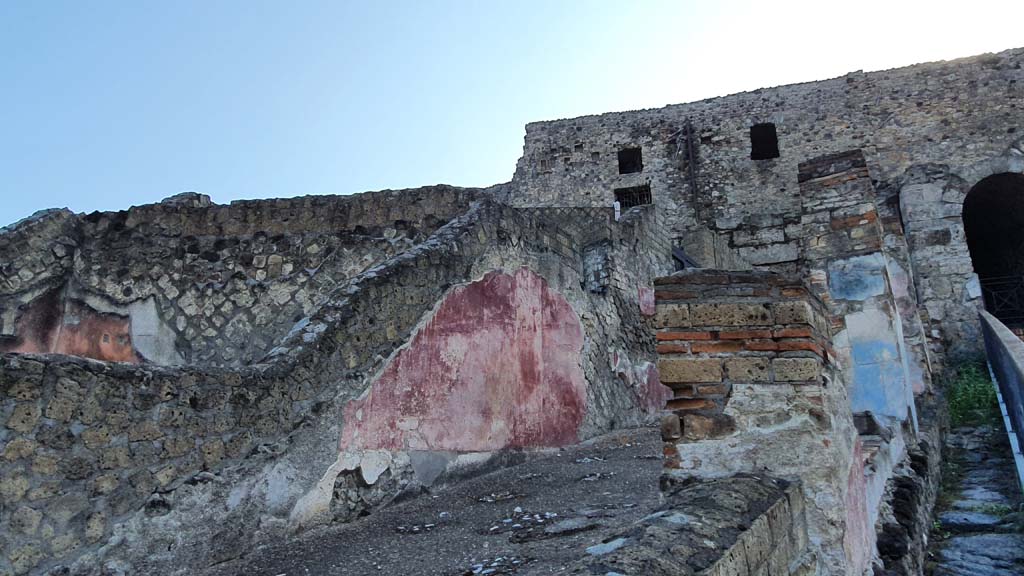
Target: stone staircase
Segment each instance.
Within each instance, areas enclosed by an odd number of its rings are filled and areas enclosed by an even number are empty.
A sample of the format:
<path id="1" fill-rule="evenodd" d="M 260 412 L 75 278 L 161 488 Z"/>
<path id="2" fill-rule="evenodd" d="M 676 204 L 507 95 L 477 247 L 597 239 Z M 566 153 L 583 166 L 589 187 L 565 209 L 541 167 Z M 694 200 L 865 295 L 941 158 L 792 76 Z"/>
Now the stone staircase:
<path id="1" fill-rule="evenodd" d="M 932 576 L 1016 576 L 1024 573 L 1024 514 L 1020 513 L 1022 500 L 1005 432 L 1000 428 L 982 426 L 953 429 L 948 438 L 949 457 L 955 481 L 947 493 L 953 496 L 938 511 L 932 546 Z"/>

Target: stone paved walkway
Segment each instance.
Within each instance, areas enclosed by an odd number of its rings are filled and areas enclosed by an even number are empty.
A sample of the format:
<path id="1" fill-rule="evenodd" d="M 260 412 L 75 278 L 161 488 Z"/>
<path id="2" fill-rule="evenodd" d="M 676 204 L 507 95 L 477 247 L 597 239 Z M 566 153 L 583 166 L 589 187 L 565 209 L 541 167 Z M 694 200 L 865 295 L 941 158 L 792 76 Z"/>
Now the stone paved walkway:
<path id="1" fill-rule="evenodd" d="M 1024 576 L 1024 535 L 1020 532 L 1024 516 L 1019 512 L 1022 498 L 1005 432 L 1000 428 L 974 427 L 953 429 L 947 441 L 950 451 L 949 457 L 954 465 L 959 466 L 959 484 L 954 490 L 954 496 L 938 514 L 938 537 L 932 543 L 933 576 Z"/>

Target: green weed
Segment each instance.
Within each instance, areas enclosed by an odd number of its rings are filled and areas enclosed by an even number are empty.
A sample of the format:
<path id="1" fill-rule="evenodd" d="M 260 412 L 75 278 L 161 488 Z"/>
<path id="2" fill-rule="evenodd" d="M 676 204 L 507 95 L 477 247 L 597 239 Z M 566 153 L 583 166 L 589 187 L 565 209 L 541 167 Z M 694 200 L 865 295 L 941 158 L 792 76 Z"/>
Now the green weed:
<path id="1" fill-rule="evenodd" d="M 987 504 L 980 507 L 978 511 L 992 516 L 1003 517 L 1008 515 L 1014 511 L 1012 507 L 1000 504 Z"/>
<path id="2" fill-rule="evenodd" d="M 1000 417 L 995 387 L 989 376 L 987 368 L 983 363 L 965 363 L 955 368 L 952 378 L 948 379 L 945 386 L 951 424 L 955 427 L 969 425 L 995 425 L 999 423 Z"/>

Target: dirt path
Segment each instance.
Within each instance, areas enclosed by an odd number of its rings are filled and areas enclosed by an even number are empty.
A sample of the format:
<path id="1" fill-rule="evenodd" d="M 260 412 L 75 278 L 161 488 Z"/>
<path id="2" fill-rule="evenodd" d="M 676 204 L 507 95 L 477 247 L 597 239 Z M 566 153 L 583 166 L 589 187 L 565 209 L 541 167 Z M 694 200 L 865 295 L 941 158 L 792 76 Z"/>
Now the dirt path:
<path id="1" fill-rule="evenodd" d="M 314 530 L 282 545 L 260 548 L 241 559 L 206 571 L 205 576 L 395 575 L 400 574 L 458 576 L 476 574 L 538 575 L 559 573 L 564 565 L 583 556 L 585 548 L 599 543 L 606 535 L 643 517 L 658 504 L 658 477 L 662 469 L 660 437 L 654 428 L 619 432 L 512 467 L 496 471 L 384 509 L 357 522 Z"/>

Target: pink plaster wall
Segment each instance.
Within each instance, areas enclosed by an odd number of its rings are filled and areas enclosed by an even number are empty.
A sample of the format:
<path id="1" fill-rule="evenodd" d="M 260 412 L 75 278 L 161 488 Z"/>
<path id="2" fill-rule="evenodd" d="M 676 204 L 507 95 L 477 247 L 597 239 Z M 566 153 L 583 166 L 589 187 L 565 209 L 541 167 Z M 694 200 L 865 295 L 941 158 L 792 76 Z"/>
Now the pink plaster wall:
<path id="1" fill-rule="evenodd" d="M 640 310 L 642 315 L 650 317 L 656 315 L 656 311 L 655 292 L 653 287 L 645 286 L 640 286 L 638 289 L 638 299 Z"/>
<path id="2" fill-rule="evenodd" d="M 652 363 L 648 363 L 644 368 L 643 382 L 640 388 L 640 394 L 641 405 L 648 413 L 655 414 L 663 412 L 668 401 L 672 399 L 673 395 L 673 390 L 661 382 L 659 373 L 656 365 Z"/>
<path id="3" fill-rule="evenodd" d="M 364 397 L 350 402 L 344 410 L 345 424 L 341 438 L 342 451 L 371 449 L 406 450 L 490 451 L 506 447 L 557 446 L 576 442 L 586 407 L 586 383 L 580 363 L 584 334 L 578 316 L 566 300 L 535 273 L 524 267 L 512 274 L 497 271 L 450 292 L 430 319 L 392 360 Z"/>
<path id="4" fill-rule="evenodd" d="M 846 513 L 846 531 L 844 535 L 844 548 L 851 567 L 851 574 L 861 574 L 867 568 L 873 554 L 875 542 L 873 523 L 869 521 L 868 514 L 867 489 L 864 471 L 864 461 L 861 441 L 858 437 L 855 441 L 852 457 L 852 464 L 848 475 L 845 507 Z"/>
<path id="5" fill-rule="evenodd" d="M 618 352 L 612 352 L 612 365 L 614 373 L 635 393 L 638 406 L 649 414 L 657 414 L 663 411 L 667 403 L 673 396 L 672 389 L 661 383 L 659 374 L 656 364 L 649 362 L 644 362 L 634 365 L 627 356 Z"/>

